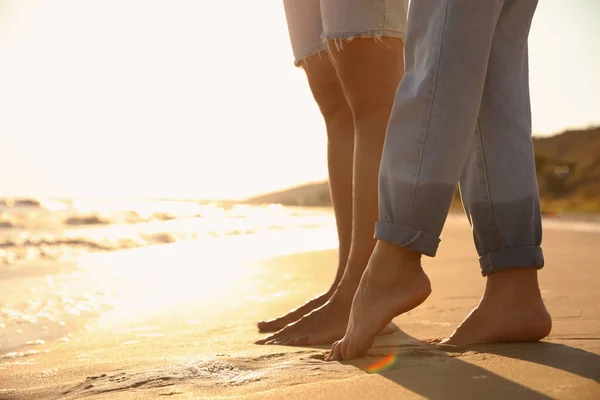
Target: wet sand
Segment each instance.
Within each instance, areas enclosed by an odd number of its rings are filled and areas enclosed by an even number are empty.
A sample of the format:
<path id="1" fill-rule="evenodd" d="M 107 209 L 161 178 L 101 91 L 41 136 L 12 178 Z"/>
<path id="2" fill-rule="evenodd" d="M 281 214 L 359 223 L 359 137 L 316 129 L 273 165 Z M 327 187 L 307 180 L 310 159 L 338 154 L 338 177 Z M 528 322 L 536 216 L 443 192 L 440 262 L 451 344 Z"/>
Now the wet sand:
<path id="1" fill-rule="evenodd" d="M 335 271 L 336 252 L 332 250 L 286 256 L 240 264 L 230 270 L 221 268 L 220 284 L 211 289 L 210 277 L 197 273 L 198 287 L 205 295 L 192 298 L 184 296 L 163 306 L 158 301 L 145 309 L 118 307 L 102 317 L 98 323 L 72 333 L 68 340 L 23 348 L 23 352 L 32 351 L 31 355 L 0 360 L 0 399 L 50 399 L 67 398 L 116 399 L 245 397 L 258 399 L 405 398 L 462 399 L 466 398 L 531 399 L 535 398 L 584 399 L 600 398 L 600 286 L 600 231 L 572 231 L 551 226 L 545 230 L 544 247 L 547 265 L 540 275 L 543 296 L 554 319 L 553 333 L 541 343 L 474 346 L 468 349 L 430 346 L 418 341 L 448 335 L 476 304 L 484 286 L 468 226 L 460 218 L 449 218 L 437 259 L 425 259 L 424 266 L 432 280 L 433 294 L 421 307 L 393 320 L 400 330 L 392 335 L 378 338 L 367 357 L 350 363 L 326 362 L 322 360 L 328 346 L 301 348 L 253 345 L 253 341 L 260 336 L 255 327 L 255 321 L 281 314 L 328 287 Z M 165 262 L 183 263 L 178 247 L 167 245 L 162 252 Z M 126 263 L 142 263 L 155 256 L 148 249 L 127 255 Z M 192 267 L 206 262 L 199 253 L 189 252 L 184 261 Z M 155 285 L 155 296 L 159 299 L 161 290 L 176 290 L 177 280 L 165 279 L 165 287 Z M 168 264 L 163 274 L 170 274 Z"/>

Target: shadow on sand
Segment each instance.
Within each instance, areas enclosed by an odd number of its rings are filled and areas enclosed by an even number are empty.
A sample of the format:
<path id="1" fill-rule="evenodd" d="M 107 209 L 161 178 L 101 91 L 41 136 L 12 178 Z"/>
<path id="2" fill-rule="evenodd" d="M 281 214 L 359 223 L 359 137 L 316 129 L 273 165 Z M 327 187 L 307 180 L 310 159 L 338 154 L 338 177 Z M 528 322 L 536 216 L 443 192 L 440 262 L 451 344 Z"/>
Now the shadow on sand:
<path id="1" fill-rule="evenodd" d="M 443 346 L 423 343 L 399 330 L 389 338 L 376 342 L 369 352 L 367 357 L 348 363 L 371 373 L 376 373 L 417 394 L 429 399 L 463 399 L 467 398 L 504 399 L 548 399 L 553 398 L 470 362 L 477 360 L 492 366 L 502 366 L 503 358 L 514 359 L 558 369 L 600 383 L 600 356 L 596 354 L 561 344 L 547 342 L 531 343 L 482 345 L 463 349 L 452 346 Z M 527 372 L 520 362 L 513 367 Z M 561 382 L 556 382 L 556 386 L 560 388 Z"/>

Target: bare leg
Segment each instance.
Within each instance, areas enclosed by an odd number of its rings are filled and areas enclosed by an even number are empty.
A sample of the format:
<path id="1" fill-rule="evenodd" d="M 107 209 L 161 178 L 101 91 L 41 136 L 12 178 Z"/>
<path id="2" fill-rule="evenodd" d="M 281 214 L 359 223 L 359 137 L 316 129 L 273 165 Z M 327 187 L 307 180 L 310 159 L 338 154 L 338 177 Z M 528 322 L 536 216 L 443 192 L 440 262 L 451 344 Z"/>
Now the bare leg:
<path id="1" fill-rule="evenodd" d="M 345 42 L 340 46 L 330 42 L 331 55 L 339 78 L 351 108 L 355 127 L 355 134 L 353 190 L 353 209 L 352 242 L 346 268 L 337 290 L 324 305 L 273 335 L 256 342 L 261 343 L 295 345 L 305 345 L 329 343 L 342 337 L 346 329 L 349 313 L 353 298 L 374 246 L 373 232 L 378 216 L 378 174 L 386 128 L 396 89 L 403 75 L 403 41 L 396 38 L 384 38 L 377 40 L 369 37 Z"/>
<path id="2" fill-rule="evenodd" d="M 354 126 L 352 113 L 333 65 L 329 56 L 325 53 L 321 53 L 309 57 L 302 62 L 302 66 L 306 73 L 313 96 L 318 105 L 326 123 L 328 139 L 328 166 L 330 191 L 337 225 L 339 244 L 339 259 L 337 271 L 333 284 L 328 291 L 310 300 L 303 305 L 280 317 L 267 321 L 258 322 L 258 326 L 261 331 L 276 331 L 297 320 L 306 314 L 323 305 L 332 295 L 342 278 L 348 260 L 352 235 L 352 186 L 354 143 Z"/>

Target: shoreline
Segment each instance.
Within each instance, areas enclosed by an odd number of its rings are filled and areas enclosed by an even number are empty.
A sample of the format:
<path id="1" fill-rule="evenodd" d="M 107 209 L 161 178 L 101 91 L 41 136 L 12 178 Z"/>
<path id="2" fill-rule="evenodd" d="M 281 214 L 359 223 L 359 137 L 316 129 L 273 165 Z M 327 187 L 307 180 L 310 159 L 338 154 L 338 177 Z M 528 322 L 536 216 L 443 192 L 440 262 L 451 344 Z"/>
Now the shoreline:
<path id="1" fill-rule="evenodd" d="M 69 342 L 56 342 L 35 346 L 39 353 L 24 357 L 0 371 L 2 378 L 0 398 L 8 400 L 71 398 L 113 399 L 246 397 L 259 399 L 336 398 L 537 398 L 591 399 L 600 397 L 600 296 L 597 290 L 600 256 L 594 250 L 600 241 L 600 233 L 548 228 L 544 233 L 547 265 L 540 273 L 542 293 L 554 320 L 553 333 L 541 343 L 475 346 L 466 350 L 425 345 L 418 340 L 447 336 L 479 300 L 485 282 L 481 277 L 469 227 L 465 219 L 451 217 L 448 222 L 437 259 L 424 259 L 424 267 L 432 280 L 433 294 L 422 306 L 395 319 L 398 331 L 391 335 L 378 338 L 368 357 L 349 363 L 325 362 L 321 359 L 330 346 L 295 347 L 254 345 L 253 341 L 261 336 L 256 330 L 256 321 L 282 314 L 329 287 L 337 262 L 336 250 L 326 250 L 255 260 L 219 264 L 212 279 L 207 280 L 192 270 L 206 263 L 207 255 L 200 251 L 182 253 L 179 245 L 164 245 L 161 251 L 140 250 L 127 254 L 113 268 L 155 260 L 158 269 L 147 266 L 144 285 L 150 293 L 140 292 L 139 302 L 121 304 L 102 316 L 96 325 L 73 332 Z M 376 373 L 367 373 L 371 366 L 386 359 L 393 361 Z M 157 287 L 175 297 L 160 297 Z M 198 292 L 184 296 L 192 288 Z"/>

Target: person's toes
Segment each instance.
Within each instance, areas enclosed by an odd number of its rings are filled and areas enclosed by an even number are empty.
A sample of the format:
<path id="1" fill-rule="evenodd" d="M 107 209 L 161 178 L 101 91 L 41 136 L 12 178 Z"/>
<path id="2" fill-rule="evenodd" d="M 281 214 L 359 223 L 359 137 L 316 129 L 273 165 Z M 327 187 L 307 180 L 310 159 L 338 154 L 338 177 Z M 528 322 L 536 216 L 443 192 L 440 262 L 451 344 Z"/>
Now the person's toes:
<path id="1" fill-rule="evenodd" d="M 286 337 L 281 339 L 276 343 L 285 346 L 293 346 L 294 344 L 294 337 Z"/>
<path id="2" fill-rule="evenodd" d="M 261 331 L 271 331 L 277 329 L 277 328 L 279 324 L 279 320 L 277 319 L 273 319 L 275 320 L 261 321 L 256 324 L 260 332 Z"/>
<path id="3" fill-rule="evenodd" d="M 281 338 L 282 336 L 281 332 L 277 332 L 277 333 L 271 335 L 258 341 L 257 340 L 258 344 L 264 344 L 268 345 L 273 344 Z"/>
<path id="4" fill-rule="evenodd" d="M 303 346 L 307 345 L 309 340 L 308 336 L 304 335 L 297 336 L 293 335 L 287 335 L 275 338 L 265 344 L 273 344 L 287 346 Z"/>
<path id="5" fill-rule="evenodd" d="M 347 350 L 350 344 L 350 342 L 349 338 L 345 336 L 342 340 L 340 345 L 340 349 L 339 353 L 340 353 L 341 360 L 346 360 L 347 358 Z"/>
<path id="6" fill-rule="evenodd" d="M 380 335 L 385 335 L 392 334 L 396 329 L 396 328 L 391 322 L 387 324 L 380 333 Z"/>
<path id="7" fill-rule="evenodd" d="M 260 329 L 262 329 L 264 327 L 269 325 L 272 320 L 268 320 L 266 321 L 260 321 L 257 323 L 257 327 Z"/>
<path id="8" fill-rule="evenodd" d="M 270 337 L 266 337 L 259 339 L 255 341 L 255 344 L 263 345 L 268 343 L 267 342 L 270 340 Z"/>
<path id="9" fill-rule="evenodd" d="M 255 344 L 270 344 L 267 342 L 270 342 L 281 337 L 282 334 L 281 331 L 280 331 L 260 339 L 255 342 Z"/>
<path id="10" fill-rule="evenodd" d="M 325 357 L 325 361 L 334 361 L 338 359 L 338 355 L 337 357 L 339 346 L 339 341 L 337 341 L 333 343 L 331 348 L 329 352 Z"/>
<path id="11" fill-rule="evenodd" d="M 332 361 L 336 360 L 336 355 L 338 344 L 336 341 L 335 343 L 331 345 L 331 349 L 329 349 L 329 353 L 325 356 L 325 361 Z"/>
<path id="12" fill-rule="evenodd" d="M 289 336 L 283 335 L 273 339 L 273 344 L 278 345 L 282 345 L 287 341 L 289 340 Z"/>
<path id="13" fill-rule="evenodd" d="M 343 357 L 342 350 L 343 343 L 342 341 L 336 350 L 336 355 L 335 360 L 338 361 L 343 361 Z"/>
<path id="14" fill-rule="evenodd" d="M 290 345 L 295 346 L 304 346 L 308 345 L 308 339 L 310 339 L 306 336 L 298 336 L 293 339 L 293 343 Z"/>

